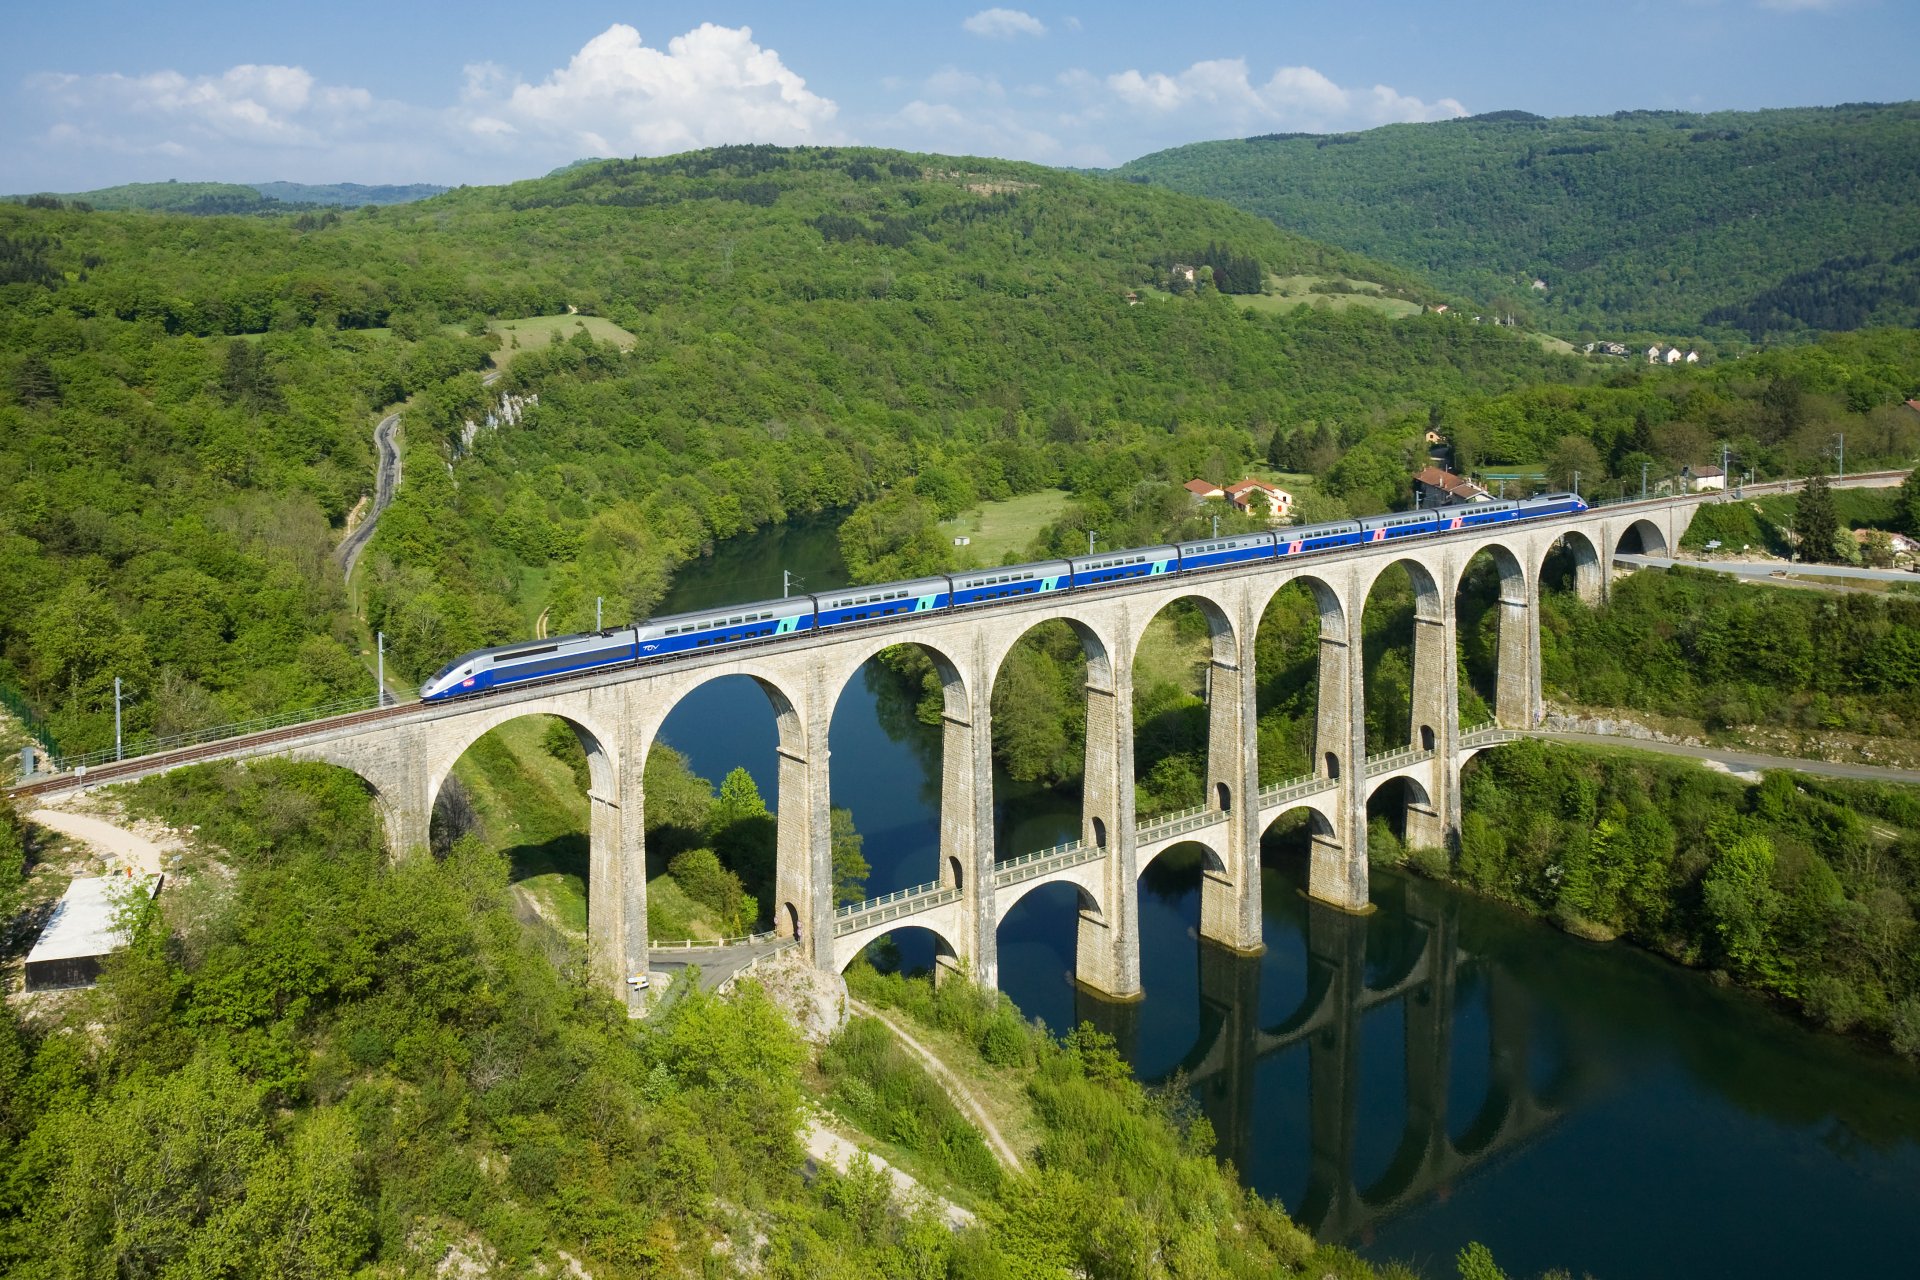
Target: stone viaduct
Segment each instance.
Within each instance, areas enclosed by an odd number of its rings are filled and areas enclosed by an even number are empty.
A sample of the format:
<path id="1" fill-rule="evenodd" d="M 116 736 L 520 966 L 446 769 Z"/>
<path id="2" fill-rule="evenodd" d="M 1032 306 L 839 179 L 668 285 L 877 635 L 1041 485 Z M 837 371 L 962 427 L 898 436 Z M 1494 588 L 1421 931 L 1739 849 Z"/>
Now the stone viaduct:
<path id="1" fill-rule="evenodd" d="M 1077 979 L 1091 989 L 1122 1001 L 1141 995 L 1136 878 L 1157 855 L 1188 841 L 1205 849 L 1202 936 L 1242 952 L 1262 947 L 1259 837 L 1282 813 L 1305 808 L 1313 828 L 1309 895 L 1338 909 L 1368 908 L 1367 805 L 1375 790 L 1396 777 L 1408 780 L 1408 842 L 1441 845 L 1459 829 L 1461 764 L 1499 733 L 1461 734 L 1458 724 L 1455 602 L 1460 581 L 1475 555 L 1489 552 L 1500 570 L 1497 725 L 1525 728 L 1540 715 L 1539 593 L 1543 562 L 1557 543 L 1573 552 L 1578 592 L 1591 601 L 1607 593 L 1616 552 L 1674 548 L 1702 498 L 1677 498 L 1598 509 L 1563 517 L 1366 546 L 1311 558 L 1126 582 L 1109 587 L 946 613 L 905 615 L 863 627 L 603 672 L 459 702 L 397 708 L 371 721 L 342 716 L 260 744 L 239 738 L 193 760 L 276 756 L 331 763 L 356 772 L 374 792 L 396 854 L 426 844 L 435 800 L 459 757 L 485 732 L 523 715 L 555 715 L 571 725 L 590 764 L 589 953 L 597 981 L 633 1001 L 623 977 L 648 967 L 642 766 L 670 711 L 689 692 L 718 676 L 748 676 L 767 694 L 778 730 L 776 927 L 820 967 L 841 970 L 875 937 L 908 925 L 934 932 L 941 962 L 996 985 L 996 926 L 1023 896 L 1046 883 L 1071 882 L 1079 893 Z M 828 728 L 840 693 L 879 650 L 909 642 L 930 654 L 945 687 L 939 877 L 929 884 L 836 910 L 832 900 Z M 1087 655 L 1087 726 L 1081 839 L 1059 848 L 995 861 L 990 709 L 995 678 L 1013 645 L 1034 625 L 1057 618 L 1074 628 Z M 1140 824 L 1134 807 L 1133 661 L 1148 622 L 1177 599 L 1196 603 L 1212 632 L 1206 803 L 1191 811 Z M 1273 594 L 1296 580 L 1311 590 L 1320 612 L 1318 711 L 1311 774 L 1262 788 L 1256 749 L 1254 639 Z M 1409 742 L 1367 758 L 1359 616 L 1373 584 L 1392 565 L 1405 565 L 1415 585 L 1417 617 Z M 111 781 L 167 770 L 189 762 L 159 755 L 113 767 Z"/>

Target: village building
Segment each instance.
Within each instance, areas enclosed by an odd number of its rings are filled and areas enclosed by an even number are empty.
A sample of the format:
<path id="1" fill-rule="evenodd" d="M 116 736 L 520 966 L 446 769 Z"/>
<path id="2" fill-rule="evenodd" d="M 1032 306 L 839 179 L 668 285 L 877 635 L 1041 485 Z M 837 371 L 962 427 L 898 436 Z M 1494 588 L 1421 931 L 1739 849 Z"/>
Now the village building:
<path id="1" fill-rule="evenodd" d="M 1724 491 L 1726 487 L 1726 473 L 1720 466 L 1710 465 L 1689 466 L 1684 468 L 1682 474 L 1689 491 L 1696 493 L 1712 491 Z"/>
<path id="2" fill-rule="evenodd" d="M 1226 496 L 1236 507 L 1250 514 L 1264 514 L 1269 520 L 1282 521 L 1290 518 L 1295 500 L 1292 494 L 1270 483 L 1247 477 L 1224 490 Z"/>
<path id="3" fill-rule="evenodd" d="M 1491 496 L 1485 488 L 1470 480 L 1438 467 L 1430 466 L 1415 474 L 1413 488 L 1417 507 L 1425 509 L 1465 503 L 1487 501 Z"/>
<path id="4" fill-rule="evenodd" d="M 1221 487 L 1205 480 L 1196 478 L 1185 483 L 1183 487 L 1192 497 L 1195 502 L 1225 498 L 1225 492 Z"/>

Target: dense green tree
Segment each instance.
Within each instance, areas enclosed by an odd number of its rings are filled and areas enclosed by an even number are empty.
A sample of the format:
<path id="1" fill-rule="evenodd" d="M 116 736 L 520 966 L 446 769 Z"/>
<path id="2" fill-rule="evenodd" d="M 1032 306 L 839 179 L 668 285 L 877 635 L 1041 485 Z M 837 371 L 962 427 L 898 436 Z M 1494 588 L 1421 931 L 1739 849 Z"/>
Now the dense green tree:
<path id="1" fill-rule="evenodd" d="M 1801 553 L 1804 558 L 1816 562 L 1830 562 L 1836 558 L 1841 531 L 1828 479 L 1824 474 L 1815 474 L 1807 479 L 1799 498 L 1796 523 Z"/>

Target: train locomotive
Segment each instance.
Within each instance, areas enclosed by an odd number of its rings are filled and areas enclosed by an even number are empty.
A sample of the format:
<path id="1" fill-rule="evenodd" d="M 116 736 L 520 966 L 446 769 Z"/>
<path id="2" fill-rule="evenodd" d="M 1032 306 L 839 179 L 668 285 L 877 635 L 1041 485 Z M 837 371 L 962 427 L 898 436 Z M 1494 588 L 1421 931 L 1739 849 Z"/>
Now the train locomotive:
<path id="1" fill-rule="evenodd" d="M 1347 547 L 1585 511 L 1588 504 L 1574 493 L 1551 493 L 1527 499 L 1483 502 L 1173 544 L 1104 552 L 1089 556 L 967 571 L 908 581 L 842 589 L 664 617 L 614 629 L 482 649 L 454 659 L 422 685 L 421 700 L 431 702 L 474 695 L 514 684 L 810 632 L 867 624 L 906 614 L 981 608 L 1044 594 L 1083 590 L 1139 578 L 1184 574 L 1325 552 Z"/>

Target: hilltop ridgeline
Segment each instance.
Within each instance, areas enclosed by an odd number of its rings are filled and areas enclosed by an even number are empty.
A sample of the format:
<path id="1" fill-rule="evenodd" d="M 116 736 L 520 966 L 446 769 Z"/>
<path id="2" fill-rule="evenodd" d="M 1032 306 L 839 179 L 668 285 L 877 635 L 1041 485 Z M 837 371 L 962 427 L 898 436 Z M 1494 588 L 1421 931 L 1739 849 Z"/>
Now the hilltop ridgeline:
<path id="1" fill-rule="evenodd" d="M 1544 118 L 1518 111 L 1336 135 L 1278 135 L 1194 144 L 1144 156 L 1113 171 L 1120 177 L 1228 200 L 1288 229 L 1419 272 L 1487 309 L 1564 333 L 1741 334 L 1751 337 L 1920 322 L 1920 209 L 1911 198 L 1911 177 L 1920 170 L 1920 102 L 1745 112 L 1630 111 L 1607 117 Z"/>

